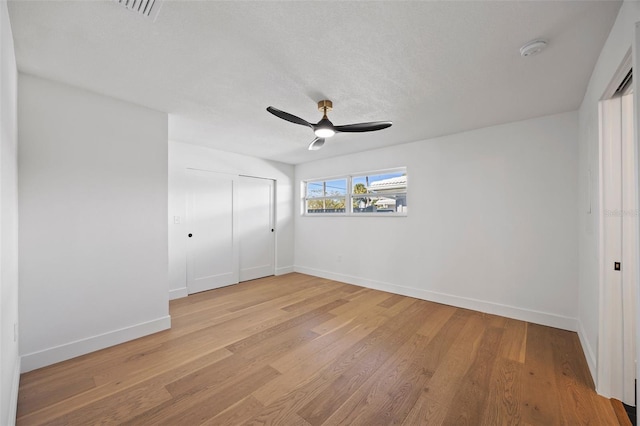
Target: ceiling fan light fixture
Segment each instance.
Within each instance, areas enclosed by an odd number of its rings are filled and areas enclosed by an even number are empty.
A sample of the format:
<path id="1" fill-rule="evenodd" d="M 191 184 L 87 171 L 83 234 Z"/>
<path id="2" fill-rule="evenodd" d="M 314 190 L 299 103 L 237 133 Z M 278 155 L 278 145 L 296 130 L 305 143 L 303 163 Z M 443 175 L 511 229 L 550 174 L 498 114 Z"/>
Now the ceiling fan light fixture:
<path id="1" fill-rule="evenodd" d="M 335 135 L 335 131 L 332 129 L 328 127 L 322 127 L 320 128 L 316 128 L 314 131 L 315 135 L 320 138 L 326 138 L 331 137 Z"/>
<path id="2" fill-rule="evenodd" d="M 326 138 L 331 137 L 336 134 L 332 122 L 327 118 L 325 110 L 325 114 L 323 117 L 314 127 L 314 131 L 315 135 L 319 138 Z"/>

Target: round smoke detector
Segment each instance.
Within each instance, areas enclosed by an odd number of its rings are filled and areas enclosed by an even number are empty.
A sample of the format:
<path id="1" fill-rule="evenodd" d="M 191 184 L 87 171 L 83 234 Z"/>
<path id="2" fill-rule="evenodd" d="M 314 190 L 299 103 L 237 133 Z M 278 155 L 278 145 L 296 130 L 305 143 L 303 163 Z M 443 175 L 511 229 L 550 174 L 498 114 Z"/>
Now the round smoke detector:
<path id="1" fill-rule="evenodd" d="M 546 41 L 540 39 L 536 39 L 525 44 L 520 49 L 521 56 L 526 57 L 535 55 L 542 51 L 547 45 Z"/>

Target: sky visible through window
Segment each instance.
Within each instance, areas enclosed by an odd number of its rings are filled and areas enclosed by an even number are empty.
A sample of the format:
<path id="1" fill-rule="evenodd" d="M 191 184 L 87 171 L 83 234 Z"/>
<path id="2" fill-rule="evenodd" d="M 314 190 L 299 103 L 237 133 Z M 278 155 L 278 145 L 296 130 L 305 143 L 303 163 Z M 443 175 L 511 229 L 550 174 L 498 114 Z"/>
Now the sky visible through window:
<path id="1" fill-rule="evenodd" d="M 355 186 L 360 183 L 366 187 L 374 182 L 401 176 L 405 173 L 402 172 L 396 172 L 392 173 L 389 173 L 377 175 L 363 176 L 354 177 L 352 180 L 352 184 L 355 188 Z M 366 181 L 368 177 L 368 182 Z"/>
<path id="2" fill-rule="evenodd" d="M 308 196 L 311 197 L 336 196 L 342 196 L 346 195 L 347 189 L 347 179 L 339 179 L 337 180 L 330 180 L 323 182 L 309 182 L 307 185 Z M 326 184 L 326 194 L 323 193 L 325 185 L 322 184 Z"/>
<path id="3" fill-rule="evenodd" d="M 344 196 L 347 192 L 347 179 L 338 179 L 334 180 L 311 182 L 307 183 L 307 196 L 312 197 L 319 197 Z M 402 176 L 404 172 L 395 172 L 393 173 L 389 173 L 367 176 L 360 176 L 352 178 L 352 185 L 354 186 L 360 183 L 367 186 L 374 182 L 391 178 Z M 324 188 L 326 188 L 326 193 L 324 193 Z"/>

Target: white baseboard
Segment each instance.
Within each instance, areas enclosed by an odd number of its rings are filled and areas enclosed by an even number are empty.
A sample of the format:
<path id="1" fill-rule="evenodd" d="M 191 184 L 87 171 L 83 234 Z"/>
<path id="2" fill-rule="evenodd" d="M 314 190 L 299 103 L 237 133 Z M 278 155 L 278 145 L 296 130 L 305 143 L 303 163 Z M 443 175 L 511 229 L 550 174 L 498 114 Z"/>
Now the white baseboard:
<path id="1" fill-rule="evenodd" d="M 9 408 L 8 417 L 8 426 L 15 426 L 16 422 L 17 411 L 18 395 L 20 378 L 21 364 L 21 360 L 18 355 L 15 362 L 13 374 L 12 385 L 10 392 Z"/>
<path id="2" fill-rule="evenodd" d="M 276 276 L 282 275 L 295 272 L 294 267 L 295 266 L 288 266 L 284 267 L 276 268 L 275 273 Z"/>
<path id="3" fill-rule="evenodd" d="M 407 296 L 458 307 L 506 317 L 572 331 L 577 331 L 577 319 L 549 313 L 521 308 L 491 302 L 409 287 L 363 278 L 295 265 L 295 272 L 343 282 L 369 288 Z"/>
<path id="4" fill-rule="evenodd" d="M 21 370 L 23 373 L 82 355 L 112 346 L 171 328 L 171 317 L 168 315 L 163 317 L 153 320 L 116 330 L 43 350 L 23 355 L 21 359 Z"/>
<path id="5" fill-rule="evenodd" d="M 188 292 L 187 287 L 182 287 L 184 288 L 174 289 L 169 291 L 169 300 L 179 299 L 180 298 L 186 297 L 188 296 Z"/>
<path id="6" fill-rule="evenodd" d="M 597 372 L 596 367 L 596 357 L 592 347 L 589 343 L 582 323 L 579 319 L 577 320 L 578 328 L 577 333 L 582 347 L 593 382 L 596 383 Z"/>

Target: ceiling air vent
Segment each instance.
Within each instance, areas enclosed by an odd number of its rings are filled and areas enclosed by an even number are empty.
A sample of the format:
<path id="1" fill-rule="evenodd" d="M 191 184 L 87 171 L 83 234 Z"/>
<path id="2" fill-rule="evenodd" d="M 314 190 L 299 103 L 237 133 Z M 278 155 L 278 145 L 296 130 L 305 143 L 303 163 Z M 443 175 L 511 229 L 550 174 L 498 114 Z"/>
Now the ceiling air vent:
<path id="1" fill-rule="evenodd" d="M 155 21 L 162 4 L 163 0 L 113 0 L 130 10 L 139 14 L 149 17 Z"/>

